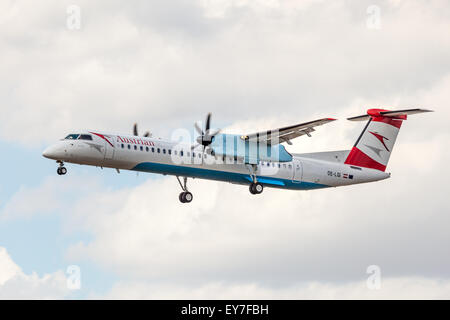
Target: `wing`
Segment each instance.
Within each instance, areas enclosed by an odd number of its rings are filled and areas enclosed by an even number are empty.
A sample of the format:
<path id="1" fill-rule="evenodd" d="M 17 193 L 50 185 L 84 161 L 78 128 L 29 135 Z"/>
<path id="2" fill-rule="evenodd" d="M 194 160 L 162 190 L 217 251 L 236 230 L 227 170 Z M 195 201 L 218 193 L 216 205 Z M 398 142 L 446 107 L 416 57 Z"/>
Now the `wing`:
<path id="1" fill-rule="evenodd" d="M 263 142 L 269 144 L 277 144 L 285 142 L 292 144 L 291 140 L 300 136 L 306 135 L 310 136 L 310 133 L 315 131 L 314 127 L 315 127 L 337 120 L 332 118 L 325 118 L 316 120 L 304 123 L 281 128 L 278 129 L 265 131 L 241 136 L 241 139 L 252 142 Z"/>

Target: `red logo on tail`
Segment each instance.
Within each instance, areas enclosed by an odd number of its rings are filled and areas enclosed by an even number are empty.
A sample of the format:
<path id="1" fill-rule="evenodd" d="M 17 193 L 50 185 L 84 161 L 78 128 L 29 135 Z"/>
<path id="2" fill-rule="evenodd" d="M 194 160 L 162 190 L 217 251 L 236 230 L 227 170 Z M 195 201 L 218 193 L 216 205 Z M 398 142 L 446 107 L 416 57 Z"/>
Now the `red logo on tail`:
<path id="1" fill-rule="evenodd" d="M 384 140 L 389 140 L 389 139 L 375 132 L 370 131 L 368 131 L 372 134 L 381 142 L 388 152 L 390 152 L 390 151 L 387 147 Z"/>

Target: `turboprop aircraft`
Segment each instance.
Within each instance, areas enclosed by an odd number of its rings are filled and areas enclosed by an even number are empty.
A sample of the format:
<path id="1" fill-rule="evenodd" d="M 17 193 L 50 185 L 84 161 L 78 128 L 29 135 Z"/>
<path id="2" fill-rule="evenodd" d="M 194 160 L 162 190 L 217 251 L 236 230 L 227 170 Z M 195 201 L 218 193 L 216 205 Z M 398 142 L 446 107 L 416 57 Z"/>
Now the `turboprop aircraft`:
<path id="1" fill-rule="evenodd" d="M 248 185 L 251 194 L 261 194 L 266 187 L 295 190 L 307 190 L 343 186 L 377 181 L 389 178 L 390 174 L 385 171 L 401 126 L 408 115 L 432 111 L 423 109 L 412 109 L 392 111 L 381 109 L 368 109 L 367 114 L 347 119 L 353 121 L 367 121 L 367 124 L 351 150 L 296 154 L 288 152 L 282 143 L 292 144 L 292 140 L 298 137 L 311 135 L 315 128 L 336 120 L 332 118 L 325 118 L 268 131 L 238 135 L 221 133 L 220 129 L 211 129 L 211 114 L 207 115 L 204 131 L 195 123 L 195 128 L 199 135 L 194 143 L 154 138 L 149 132 L 139 137 L 136 123 L 133 131 L 134 135 L 111 134 L 94 131 L 87 131 L 69 134 L 63 139 L 45 150 L 43 156 L 57 161 L 58 165 L 57 174 L 64 175 L 68 172 L 63 163 L 71 163 L 112 168 L 118 170 L 130 170 L 176 176 L 182 190 L 178 199 L 183 203 L 190 203 L 194 197 L 187 187 L 187 178 L 197 178 L 221 181 L 244 185 Z"/>

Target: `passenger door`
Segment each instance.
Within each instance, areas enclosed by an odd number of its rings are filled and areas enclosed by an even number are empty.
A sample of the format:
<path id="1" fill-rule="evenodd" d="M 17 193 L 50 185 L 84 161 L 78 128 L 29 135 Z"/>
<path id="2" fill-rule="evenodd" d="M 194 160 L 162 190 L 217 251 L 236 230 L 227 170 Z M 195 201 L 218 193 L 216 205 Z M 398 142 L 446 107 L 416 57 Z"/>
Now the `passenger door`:
<path id="1" fill-rule="evenodd" d="M 293 163 L 293 180 L 292 178 L 293 183 L 301 183 L 302 177 L 303 172 L 301 163 L 299 160 L 295 160 L 294 158 Z"/>
<path id="2" fill-rule="evenodd" d="M 112 136 L 105 136 L 105 160 L 112 160 L 114 156 L 115 146 L 114 148 L 115 140 Z"/>

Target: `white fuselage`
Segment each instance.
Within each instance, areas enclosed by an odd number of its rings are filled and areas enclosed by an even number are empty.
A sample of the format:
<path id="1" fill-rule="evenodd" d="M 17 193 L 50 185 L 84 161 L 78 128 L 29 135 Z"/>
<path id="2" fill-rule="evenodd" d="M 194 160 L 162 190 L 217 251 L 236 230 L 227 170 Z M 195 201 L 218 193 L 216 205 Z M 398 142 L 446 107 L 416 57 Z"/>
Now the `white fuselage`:
<path id="1" fill-rule="evenodd" d="M 344 161 L 348 151 L 342 151 L 293 155 L 293 160 L 289 162 L 269 162 L 263 161 L 254 166 L 243 163 L 243 159 L 228 157 L 216 156 L 206 153 L 202 146 L 191 151 L 191 145 L 157 139 L 132 136 L 88 132 L 81 134 L 85 137 L 91 136 L 91 139 L 64 139 L 44 151 L 43 155 L 48 158 L 63 162 L 138 171 L 215 180 L 248 185 L 252 182 L 252 169 L 258 181 L 268 187 L 302 190 L 315 189 L 348 185 L 382 180 L 388 178 L 390 174 L 377 170 L 346 165 Z"/>

